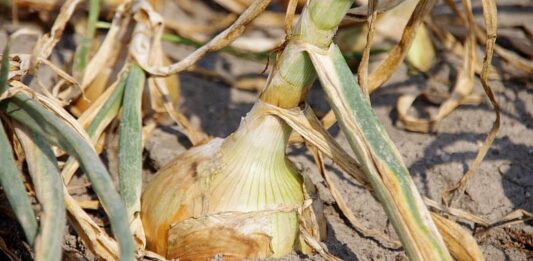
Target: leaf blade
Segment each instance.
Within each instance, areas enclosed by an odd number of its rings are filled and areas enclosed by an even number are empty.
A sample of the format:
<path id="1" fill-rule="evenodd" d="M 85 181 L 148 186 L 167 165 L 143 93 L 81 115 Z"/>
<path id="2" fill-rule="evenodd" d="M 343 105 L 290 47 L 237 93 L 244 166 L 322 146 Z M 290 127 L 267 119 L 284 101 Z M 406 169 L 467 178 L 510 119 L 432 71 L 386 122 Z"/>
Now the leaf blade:
<path id="1" fill-rule="evenodd" d="M 22 180 L 19 174 L 19 170 L 16 165 L 12 149 L 2 124 L 0 122 L 0 152 L 0 163 L 0 183 L 2 186 L 9 202 L 14 211 L 17 218 L 22 227 L 27 240 L 32 246 L 38 230 L 37 221 L 25 188 Z"/>
<path id="2" fill-rule="evenodd" d="M 137 64 L 132 64 L 128 73 L 123 98 L 122 114 L 119 126 L 119 180 L 120 194 L 126 207 L 129 221 L 135 234 L 142 231 L 142 226 L 134 226 L 132 222 L 139 218 L 140 206 L 140 201 L 142 189 L 142 151 L 143 147 L 142 142 L 142 95 L 145 79 L 144 71 Z M 135 223 L 140 224 L 140 221 Z"/>
<path id="3" fill-rule="evenodd" d="M 40 216 L 40 229 L 35 241 L 35 260 L 61 260 L 64 229 L 66 225 L 66 215 L 65 206 L 63 198 L 63 186 L 56 158 L 50 146 L 44 139 L 34 132 L 26 129 L 17 127 L 16 132 L 17 136 L 21 142 L 25 154 L 28 167 L 37 196 L 39 201 L 42 206 L 42 212 Z"/>
<path id="4" fill-rule="evenodd" d="M 309 53 L 329 102 L 340 124 L 341 129 L 348 139 L 350 145 L 362 167 L 376 194 L 382 203 L 400 238 L 408 256 L 413 260 L 451 260 L 451 256 L 445 246 L 443 240 L 431 218 L 429 212 L 408 173 L 399 153 L 382 126 L 373 111 L 368 100 L 363 94 L 357 84 L 338 47 L 332 45 L 326 54 L 316 50 L 308 49 Z"/>
<path id="5" fill-rule="evenodd" d="M 94 148 L 74 129 L 62 121 L 54 114 L 26 95 L 21 93 L 16 93 L 13 97 L 6 101 L 0 103 L 0 110 L 26 127 L 46 138 L 48 142 L 59 146 L 70 154 L 75 156 L 81 164 L 82 168 L 87 174 L 92 183 L 94 190 L 98 196 L 110 220 L 112 230 L 120 246 L 120 255 L 123 260 L 134 260 L 134 245 L 132 236 L 128 226 L 126 210 L 121 201 L 120 197 L 114 188 L 109 173 L 95 152 Z"/>

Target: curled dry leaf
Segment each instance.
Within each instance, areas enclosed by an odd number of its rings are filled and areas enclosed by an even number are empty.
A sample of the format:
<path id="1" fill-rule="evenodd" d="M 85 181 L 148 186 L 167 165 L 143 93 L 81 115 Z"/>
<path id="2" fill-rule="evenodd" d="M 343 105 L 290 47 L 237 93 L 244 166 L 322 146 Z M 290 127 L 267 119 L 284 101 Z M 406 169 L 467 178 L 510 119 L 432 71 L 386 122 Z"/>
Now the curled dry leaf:
<path id="1" fill-rule="evenodd" d="M 371 93 L 381 86 L 390 77 L 397 67 L 412 50 L 411 46 L 416 39 L 420 37 L 420 31 L 426 30 L 422 22 L 424 17 L 428 14 L 435 2 L 435 1 L 418 1 L 407 1 L 389 1 L 379 2 L 375 11 L 378 13 L 380 4 L 385 11 L 391 9 L 389 13 L 397 9 L 393 9 L 397 5 L 401 4 L 401 9 L 411 14 L 410 19 L 405 21 L 405 28 L 402 33 L 399 43 L 390 51 L 388 55 L 371 74 L 367 76 L 368 67 L 367 63 L 368 59 L 368 54 L 370 46 L 365 47 L 360 65 L 358 69 L 358 81 L 363 91 L 368 89 L 368 93 Z M 376 30 L 380 30 L 380 33 L 392 36 L 389 29 L 392 22 L 396 27 L 398 22 L 396 18 L 391 14 L 389 19 L 386 12 L 384 22 L 383 17 L 379 17 Z M 326 129 L 332 126 L 337 121 L 334 114 L 331 109 L 322 120 Z M 407 96 L 401 103 L 401 108 L 405 110 L 409 109 L 410 105 L 419 94 Z M 406 125 L 412 126 L 408 121 L 416 121 L 417 120 L 403 112 L 406 118 Z M 475 97 L 468 96 L 462 103 L 471 103 Z M 293 142 L 301 142 L 303 141 L 295 136 Z M 370 30 L 367 35 L 367 44 L 368 38 L 372 36 Z M 369 11 L 369 7 L 365 6 L 362 10 Z M 429 62 L 423 62 L 419 64 L 424 64 L 428 66 Z M 413 97 L 411 101 L 407 99 Z M 365 15 L 366 19 L 370 18 Z M 404 24 L 401 20 L 399 23 Z M 429 60 L 434 61 L 431 57 Z M 418 125 L 417 121 L 414 125 Z M 433 50 L 433 45 L 430 49 Z"/>
<path id="2" fill-rule="evenodd" d="M 510 64 L 517 69 L 527 73 L 532 74 L 533 72 L 533 62 L 529 61 L 518 55 L 494 43 L 493 47 L 493 51 L 501 58 L 505 61 Z M 480 43 L 485 44 L 489 41 L 492 41 L 492 38 L 496 39 L 496 34 L 497 24 L 487 24 L 486 26 L 494 27 L 494 31 L 487 27 L 485 32 L 476 22 L 474 25 L 474 32 L 477 39 Z M 483 10 L 484 20 L 486 24 L 490 19 L 496 22 L 497 16 L 496 17 L 497 12 L 496 5 L 491 3 L 494 1 L 487 2 L 482 2 L 483 6 Z M 466 23 L 467 19 L 461 12 L 457 6 L 454 1 L 446 0 L 445 2 L 453 11 L 461 21 L 461 22 Z M 489 7 L 493 4 L 494 8 Z"/>
<path id="3" fill-rule="evenodd" d="M 320 124 L 308 106 L 305 110 L 305 116 L 302 111 L 294 110 L 289 110 L 269 105 L 265 105 L 266 112 L 271 113 L 283 119 L 313 145 L 318 146 L 321 152 L 329 156 L 346 171 L 363 184 L 367 184 L 366 177 L 362 176 L 356 161 L 339 148 L 335 141 L 325 137 L 330 137 Z M 355 217 L 351 212 L 342 198 L 331 181 L 328 173 L 323 173 L 324 177 L 333 196 L 343 213 L 354 227 L 364 235 L 374 238 L 391 248 L 398 248 L 398 242 L 392 240 L 378 232 L 364 227 Z M 443 212 L 458 218 L 488 227 L 490 222 L 462 210 L 449 207 L 443 207 L 431 199 L 425 198 L 425 203 L 438 211 Z M 337 156 L 331 157 L 332 154 L 331 149 L 335 152 Z M 321 134 L 315 134 L 319 129 Z M 438 227 L 439 231 L 444 227 Z M 322 144 L 328 144 L 326 147 Z M 472 246 L 473 250 L 476 247 Z"/>
<path id="4" fill-rule="evenodd" d="M 337 261 L 341 260 L 333 255 L 326 249 L 322 245 L 320 242 L 320 235 L 317 235 L 316 227 L 317 229 L 318 225 L 314 219 L 312 204 L 312 200 L 306 200 L 302 206 L 298 208 L 299 228 L 300 236 L 301 240 L 307 243 L 308 247 L 319 253 L 321 257 L 328 261 Z M 309 212 L 311 213 L 310 215 L 305 212 Z"/>
<path id="5" fill-rule="evenodd" d="M 243 33 L 246 26 L 266 8 L 270 2 L 270 0 L 256 0 L 247 8 L 231 26 L 222 32 L 206 44 L 192 53 L 180 62 L 167 66 L 148 66 L 145 64 L 140 64 L 146 71 L 153 75 L 160 76 L 165 76 L 182 71 L 199 61 L 204 55 L 211 51 L 215 51 L 221 49 L 229 44 Z"/>
<path id="6" fill-rule="evenodd" d="M 72 225 L 82 240 L 85 246 L 92 252 L 99 257 L 105 260 L 119 260 L 119 254 L 117 242 L 98 226 L 84 210 L 77 203 L 68 192 L 68 188 L 63 187 L 65 202 L 68 212 L 69 223 Z"/>
<path id="7" fill-rule="evenodd" d="M 465 211 L 460 209 L 455 208 L 442 205 L 437 202 L 433 200 L 428 198 L 424 198 L 424 201 L 427 206 L 431 208 L 433 212 L 441 213 L 445 213 L 447 215 L 461 220 L 475 223 L 484 227 L 488 227 L 491 223 L 485 219 Z"/>
<path id="8" fill-rule="evenodd" d="M 476 42 L 473 27 L 475 23 L 473 19 L 472 8 L 468 1 L 464 1 L 464 8 L 467 13 L 467 22 L 465 25 L 467 31 L 467 35 L 464 46 L 465 46 L 465 50 L 463 64 L 461 70 L 458 74 L 452 93 L 449 98 L 442 103 L 436 115 L 432 116 L 429 120 L 416 118 L 407 114 L 410 107 L 416 98 L 417 96 L 410 94 L 403 95 L 398 99 L 397 106 L 398 114 L 399 118 L 408 130 L 422 132 L 426 132 L 433 131 L 437 123 L 443 119 L 462 103 L 464 103 L 466 98 L 469 97 L 473 89 L 474 83 L 474 66 L 476 59 Z"/>
<path id="9" fill-rule="evenodd" d="M 139 64 L 146 64 L 150 66 L 162 66 L 170 64 L 170 61 L 163 52 L 161 42 L 161 37 L 164 29 L 163 18 L 146 2 L 141 2 L 134 7 L 136 9 L 134 17 L 136 24 L 130 46 L 130 52 Z M 165 112 L 165 109 L 162 101 L 168 98 L 174 107 L 179 104 L 180 97 L 179 80 L 177 74 L 173 74 L 166 77 L 155 77 L 153 76 L 148 78 L 148 85 L 151 104 L 152 109 L 158 112 Z M 165 94 L 169 93 L 167 97 L 163 97 L 160 90 L 164 88 Z"/>
<path id="10" fill-rule="evenodd" d="M 78 4 L 82 2 L 81 0 L 67 0 L 62 6 L 49 34 L 46 34 L 39 38 L 33 49 L 32 56 L 32 61 L 30 67 L 32 71 L 36 71 L 37 67 L 42 60 L 47 60 L 56 44 L 58 43 L 65 28 L 67 24 L 75 10 Z"/>
<path id="11" fill-rule="evenodd" d="M 431 0 L 427 1 L 419 1 L 414 10 L 405 28 L 404 28 L 400 42 L 389 52 L 387 58 L 381 62 L 377 68 L 370 74 L 368 82 L 368 90 L 371 92 L 382 85 L 386 81 L 388 80 L 397 67 L 403 60 L 407 54 L 407 52 L 415 38 L 417 30 L 421 25 L 423 20 L 427 15 L 435 4 L 436 0 Z"/>
<path id="12" fill-rule="evenodd" d="M 361 223 L 356 217 L 346 203 L 343 198 L 341 193 L 337 189 L 335 183 L 332 181 L 330 173 L 326 169 L 322 157 L 321 152 L 317 150 L 317 148 L 309 144 L 305 144 L 313 156 L 320 173 L 326 182 L 329 190 L 342 213 L 348 220 L 352 226 L 354 228 L 366 237 L 373 238 L 386 247 L 396 249 L 401 248 L 401 244 L 399 241 L 390 239 L 389 237 L 385 235 L 381 232 L 373 229 L 368 228 Z"/>
<path id="13" fill-rule="evenodd" d="M 485 49 L 485 55 L 481 77 L 482 86 L 492 105 L 495 113 L 495 119 L 492 127 L 468 170 L 458 182 L 451 188 L 445 191 L 442 195 L 442 199 L 445 204 L 449 206 L 461 199 L 466 189 L 468 180 L 473 176 L 488 151 L 496 136 L 500 126 L 500 109 L 492 90 L 488 83 L 488 74 L 493 55 L 497 31 L 497 12 L 496 3 L 492 0 L 483 1 L 483 14 L 488 37 L 486 38 Z M 468 20 L 474 21 L 473 20 L 471 9 L 465 9 L 468 10 L 467 15 Z M 464 2 L 469 5 L 469 0 Z"/>
<path id="14" fill-rule="evenodd" d="M 375 28 L 374 22 L 375 22 L 377 16 L 377 12 L 375 9 L 378 4 L 376 0 L 370 0 L 368 8 L 368 29 L 365 46 L 361 60 L 357 72 L 358 81 L 359 85 L 363 92 L 363 94 L 367 96 L 367 99 L 369 99 L 368 80 L 368 70 L 370 51 L 372 45 L 372 41 L 374 36 Z"/>
<path id="15" fill-rule="evenodd" d="M 31 60 L 31 55 L 27 54 L 13 54 L 9 55 L 9 70 L 8 74 L 7 81 L 17 80 L 20 81 L 22 77 L 23 76 L 27 74 L 30 68 Z"/>
<path id="16" fill-rule="evenodd" d="M 453 257 L 458 261 L 485 261 L 483 254 L 477 243 L 475 238 L 468 232 L 455 222 L 439 215 L 440 214 L 435 213 L 431 213 L 432 218 L 444 239 L 445 243 Z"/>
<path id="17" fill-rule="evenodd" d="M 134 7 L 136 25 L 130 47 L 130 53 L 143 68 L 161 66 L 168 64 L 168 60 L 162 51 L 161 38 L 164 29 L 163 18 L 145 1 L 140 1 Z M 165 110 L 178 125 L 179 131 L 185 134 L 189 139 L 193 145 L 201 144 L 206 142 L 208 138 L 202 131 L 197 128 L 193 127 L 185 116 L 175 109 L 179 101 L 179 81 L 175 73 L 168 75 L 164 78 L 152 75 L 148 79 L 148 87 L 152 108 L 156 112 Z"/>
<path id="18" fill-rule="evenodd" d="M 129 9 L 130 1 L 124 1 L 117 9 L 114 15 L 111 26 L 102 43 L 94 55 L 88 63 L 84 71 L 80 85 L 81 90 L 85 90 L 95 79 L 103 71 L 112 68 L 119 54 L 120 41 L 126 32 L 130 21 L 130 16 L 126 13 Z"/>
<path id="19" fill-rule="evenodd" d="M 492 223 L 489 227 L 491 229 L 502 226 L 526 222 L 532 220 L 533 220 L 533 214 L 525 210 L 521 209 L 517 209 L 506 215 L 504 217 L 497 221 Z"/>
<path id="20" fill-rule="evenodd" d="M 151 66 L 155 63 L 156 57 L 152 58 L 153 49 L 159 48 L 153 44 L 161 41 L 162 31 L 164 26 L 163 23 L 163 19 L 152 7 L 147 1 L 139 1 L 132 7 L 132 11 L 134 14 L 134 18 L 136 23 L 129 49 L 130 53 L 140 65 L 144 67 Z"/>
<path id="21" fill-rule="evenodd" d="M 415 8 L 420 1 L 416 0 L 406 0 L 394 8 L 379 16 L 378 21 L 376 24 L 376 33 L 384 38 L 385 41 L 389 40 L 400 41 L 404 30 L 398 30 L 398 28 L 405 28 Z M 436 53 L 431 40 L 429 33 L 424 24 L 420 24 L 416 30 L 414 38 L 406 56 L 406 60 L 417 69 L 423 72 L 427 72 L 431 67 L 435 61 L 436 57 Z"/>

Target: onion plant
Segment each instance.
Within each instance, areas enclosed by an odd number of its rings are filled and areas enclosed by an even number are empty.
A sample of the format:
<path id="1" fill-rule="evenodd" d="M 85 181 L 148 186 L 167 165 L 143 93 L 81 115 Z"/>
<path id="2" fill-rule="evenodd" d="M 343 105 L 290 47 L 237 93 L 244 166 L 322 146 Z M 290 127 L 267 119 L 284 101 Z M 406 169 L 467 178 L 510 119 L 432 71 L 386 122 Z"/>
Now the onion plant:
<path id="1" fill-rule="evenodd" d="M 287 158 L 286 151 L 293 130 L 302 136 L 341 208 L 348 209 L 347 205 L 325 175 L 322 154 L 326 155 L 368 188 L 383 206 L 410 260 L 449 260 L 453 257 L 466 260 L 483 260 L 482 255 L 473 238 L 454 222 L 429 211 L 410 176 L 401 156 L 373 111 L 368 98 L 368 86 L 361 89 L 333 39 L 340 24 L 353 4 L 354 0 L 308 0 L 293 28 L 291 19 L 299 1 L 287 1 L 286 40 L 276 57 L 267 81 L 256 102 L 236 131 L 227 137 L 210 139 L 194 127 L 174 108 L 180 96 L 176 73 L 190 67 L 209 51 L 221 50 L 242 54 L 227 46 L 244 31 L 244 27 L 263 11 L 270 1 L 256 0 L 232 25 L 179 63 L 170 65 L 162 49 L 161 40 L 184 41 L 164 34 L 164 20 L 147 1 L 126 1 L 117 8 L 107 36 L 91 60 L 89 53 L 95 37 L 101 1 L 90 0 L 87 30 L 74 56 L 72 75 L 56 69 L 63 78 L 96 96 L 72 106 L 71 113 L 81 116 L 76 119 L 52 99 L 29 88 L 19 79 L 8 79 L 9 57 L 7 47 L 3 53 L 0 78 L 0 182 L 29 243 L 34 247 L 36 260 L 60 260 L 63 234 L 67 218 L 90 251 L 105 260 L 132 260 L 145 254 L 170 259 L 205 260 L 221 254 L 226 259 L 280 258 L 295 250 L 305 253 L 317 251 L 327 259 L 334 259 L 318 242 L 325 232 L 320 227 L 320 204 L 313 200 L 313 190 L 295 165 Z M 142 183 L 143 119 L 153 116 L 154 111 L 168 113 L 194 146 L 159 171 L 143 190 Z M 87 175 L 95 192 L 109 219 L 114 238 L 109 237 L 79 206 L 65 188 L 79 167 Z M 355 159 L 341 148 L 318 121 L 315 114 L 305 103 L 308 91 L 318 77 L 329 104 L 354 153 Z M 48 58 L 80 1 L 68 0 L 62 7 L 50 34 L 39 39 L 31 57 L 31 66 L 21 74 L 35 74 L 40 63 L 50 64 Z M 118 193 L 108 171 L 98 155 L 102 150 L 98 142 L 114 119 L 118 119 Z M 27 163 L 30 180 L 27 187 L 34 190 L 42 211 L 34 213 L 20 169 L 24 159 Z M 130 39 L 125 62 L 114 83 L 105 85 L 120 57 L 121 40 Z M 435 1 L 419 1 L 408 23 L 419 24 Z M 150 94 L 151 112 L 142 111 L 144 87 Z M 403 60 L 402 46 L 403 38 L 396 52 L 395 66 Z M 65 153 L 69 156 L 64 164 L 59 164 L 57 158 Z M 378 5 L 377 9 L 367 10 L 369 15 L 386 8 Z M 363 59 L 367 64 L 370 42 Z M 383 5 L 396 5 L 402 1 L 391 1 Z M 380 83 L 391 75 L 386 73 Z M 355 216 L 347 218 L 354 224 Z M 371 84 L 373 90 L 381 84 Z M 258 56 L 271 56 L 260 52 Z"/>
<path id="2" fill-rule="evenodd" d="M 286 157 L 285 152 L 291 128 L 280 118 L 262 113 L 264 104 L 290 109 L 295 108 L 304 101 L 309 88 L 317 76 L 317 71 L 330 103 L 341 123 L 341 129 L 349 139 L 360 163 L 377 197 L 381 201 L 399 236 L 409 257 L 413 260 L 452 260 L 450 255 L 403 163 L 399 154 L 371 109 L 370 104 L 363 96 L 343 58 L 332 43 L 332 39 L 340 22 L 353 2 L 346 0 L 311 1 L 306 5 L 283 51 L 272 70 L 265 88 L 254 107 L 242 121 L 237 131 L 225 139 L 216 139 L 207 144 L 189 150 L 159 172 L 143 193 L 142 206 L 142 218 L 147 238 L 148 248 L 168 258 L 205 259 L 219 253 L 235 258 L 282 257 L 294 249 L 306 250 L 309 242 L 299 237 L 298 210 L 303 208 L 305 195 L 301 176 Z M 210 239 L 216 234 L 217 240 Z"/>

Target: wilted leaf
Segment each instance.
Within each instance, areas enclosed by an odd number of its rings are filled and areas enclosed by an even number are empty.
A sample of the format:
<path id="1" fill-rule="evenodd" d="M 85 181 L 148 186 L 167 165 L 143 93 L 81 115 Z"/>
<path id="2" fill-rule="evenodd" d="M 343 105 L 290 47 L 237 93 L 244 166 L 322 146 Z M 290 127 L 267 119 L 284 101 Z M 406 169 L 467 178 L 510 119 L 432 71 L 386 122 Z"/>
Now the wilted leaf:
<path id="1" fill-rule="evenodd" d="M 339 121 L 341 128 L 346 136 L 376 195 L 383 205 L 399 236 L 407 255 L 414 259 L 427 260 L 452 260 L 439 233 L 430 218 L 429 212 L 408 173 L 399 153 L 379 122 L 368 101 L 357 85 L 353 76 L 340 51 L 334 44 L 325 52 L 309 48 L 307 50 L 315 67 L 323 88 L 328 96 L 328 100 Z"/>
<path id="2" fill-rule="evenodd" d="M 120 40 L 127 30 L 130 19 L 130 16 L 125 14 L 128 8 L 129 8 L 128 1 L 127 1 L 120 5 L 115 13 L 111 26 L 104 40 L 95 54 L 86 66 L 80 85 L 82 90 L 83 90 L 92 82 L 102 69 L 111 67 L 119 53 Z"/>
<path id="3" fill-rule="evenodd" d="M 42 60 L 47 60 L 56 44 L 58 43 L 65 28 L 68 21 L 69 21 L 77 6 L 82 0 L 67 0 L 62 6 L 49 34 L 45 34 L 38 40 L 33 49 L 31 69 L 35 70 L 36 68 Z"/>
<path id="4" fill-rule="evenodd" d="M 72 225 L 82 240 L 85 246 L 86 246 L 96 255 L 106 260 L 119 260 L 119 251 L 117 242 L 106 234 L 77 203 L 75 199 L 70 196 L 66 187 L 63 187 L 65 202 L 69 215 L 70 224 Z"/>
<path id="5" fill-rule="evenodd" d="M 459 225 L 453 221 L 443 217 L 435 213 L 431 213 L 432 218 L 444 239 L 445 243 L 453 257 L 458 261 L 481 261 L 485 260 L 481 251 L 475 239 L 471 234 L 466 231 Z"/>
<path id="6" fill-rule="evenodd" d="M 491 129 L 467 172 L 464 175 L 453 187 L 445 191 L 442 196 L 443 200 L 446 205 L 450 205 L 459 200 L 463 195 L 468 181 L 473 175 L 481 163 L 484 157 L 488 151 L 496 136 L 500 126 L 500 110 L 499 105 L 488 83 L 488 79 L 489 70 L 492 59 L 496 39 L 497 29 L 497 12 L 496 3 L 492 0 L 483 1 L 483 13 L 488 37 L 486 38 L 485 55 L 481 77 L 481 82 L 484 90 L 492 104 L 495 114 L 495 120 Z M 467 8 L 467 18 L 474 25 L 471 8 Z"/>
<path id="7" fill-rule="evenodd" d="M 153 75 L 160 76 L 165 76 L 182 71 L 194 64 L 208 52 L 218 50 L 226 46 L 243 33 L 246 26 L 248 24 L 264 10 L 270 2 L 270 0 L 257 0 L 247 8 L 233 24 L 210 41 L 206 44 L 192 53 L 180 62 L 168 66 L 160 67 L 149 66 L 139 61 L 139 65 L 148 72 Z"/>
<path id="8" fill-rule="evenodd" d="M 320 173 L 326 182 L 329 190 L 342 213 L 348 220 L 353 227 L 362 234 L 366 237 L 372 238 L 376 240 L 385 246 L 389 248 L 397 249 L 401 247 L 401 242 L 392 239 L 381 232 L 367 227 L 362 224 L 356 217 L 351 210 L 343 198 L 342 194 L 338 191 L 335 184 L 331 178 L 330 173 L 326 169 L 322 157 L 321 152 L 317 150 L 317 148 L 311 145 L 307 145 L 308 148 L 313 156 L 318 167 Z"/>
<path id="9" fill-rule="evenodd" d="M 421 25 L 423 20 L 433 7 L 436 1 L 434 0 L 430 0 L 428 1 L 419 1 L 412 14 L 405 28 L 404 28 L 400 42 L 389 52 L 387 57 L 380 64 L 369 76 L 368 89 L 370 92 L 379 87 L 388 80 L 397 67 L 404 59 L 416 35 L 417 30 Z"/>

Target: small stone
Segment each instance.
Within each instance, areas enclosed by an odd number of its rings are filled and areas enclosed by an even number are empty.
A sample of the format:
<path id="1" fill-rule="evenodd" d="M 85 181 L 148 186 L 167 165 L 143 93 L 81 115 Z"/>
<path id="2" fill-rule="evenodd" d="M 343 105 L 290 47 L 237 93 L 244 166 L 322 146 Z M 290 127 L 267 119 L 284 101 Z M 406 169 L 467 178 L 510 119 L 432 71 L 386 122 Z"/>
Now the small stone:
<path id="1" fill-rule="evenodd" d="M 440 156 L 440 157 L 443 162 L 449 162 L 451 158 L 448 154 L 444 154 Z"/>
<path id="2" fill-rule="evenodd" d="M 507 174 L 507 173 L 511 168 L 512 165 L 507 163 L 503 163 L 505 164 L 500 165 L 498 168 L 499 173 L 503 175 Z"/>

